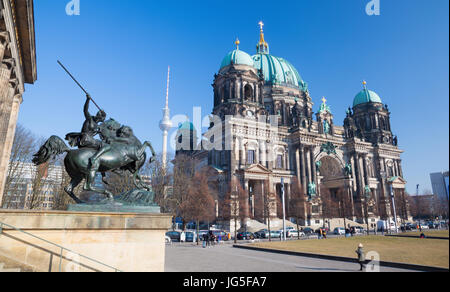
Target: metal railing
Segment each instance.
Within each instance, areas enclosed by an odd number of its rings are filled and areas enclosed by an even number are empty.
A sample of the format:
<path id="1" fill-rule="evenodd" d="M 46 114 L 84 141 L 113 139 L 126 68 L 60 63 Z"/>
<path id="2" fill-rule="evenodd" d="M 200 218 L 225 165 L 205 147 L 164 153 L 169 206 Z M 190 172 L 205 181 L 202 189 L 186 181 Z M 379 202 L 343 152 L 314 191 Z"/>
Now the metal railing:
<path id="1" fill-rule="evenodd" d="M 22 233 L 44 242 L 58 248 L 60 252 L 59 255 L 59 272 L 62 272 L 62 265 L 63 255 L 64 251 L 85 259 L 102 266 L 110 269 L 115 272 L 123 272 L 118 269 L 91 258 L 75 252 L 59 245 L 55 243 L 49 241 L 15 227 L 2 222 L 0 222 L 0 237 L 3 233 L 4 226 L 8 228 Z M 51 271 L 53 259 L 54 252 L 49 251 L 50 255 L 50 264 L 49 271 Z M 66 259 L 72 262 L 81 266 L 86 266 L 86 265 L 75 261 L 70 259 Z M 89 268 L 98 271 L 91 267 Z"/>

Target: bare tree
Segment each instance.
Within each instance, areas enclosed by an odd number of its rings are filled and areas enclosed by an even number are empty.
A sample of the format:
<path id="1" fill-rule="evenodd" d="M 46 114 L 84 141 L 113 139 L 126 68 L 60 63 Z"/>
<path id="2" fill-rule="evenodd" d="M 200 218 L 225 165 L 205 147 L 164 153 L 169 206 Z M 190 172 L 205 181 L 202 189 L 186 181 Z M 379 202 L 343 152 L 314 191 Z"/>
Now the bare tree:
<path id="1" fill-rule="evenodd" d="M 64 165 L 64 161 L 62 157 L 58 157 L 56 163 L 54 164 L 60 166 L 60 177 L 57 183 L 54 184 L 53 189 L 53 203 L 52 210 L 67 210 L 69 203 L 70 205 L 73 201 L 67 194 L 64 189 L 69 183 L 70 183 L 71 179 L 69 175 L 65 170 Z M 74 191 L 75 193 L 79 193 L 83 187 L 83 183 L 80 183 Z"/>
<path id="2" fill-rule="evenodd" d="M 449 217 L 449 203 L 448 199 L 444 197 L 440 197 L 436 195 L 435 194 L 434 202 L 433 206 L 434 205 L 433 209 L 435 210 L 436 217 L 440 217 L 444 219 L 448 219 Z"/>
<path id="3" fill-rule="evenodd" d="M 289 204 L 288 212 L 288 216 L 296 219 L 297 229 L 299 231 L 299 221 L 301 220 L 306 221 L 306 198 L 304 193 L 303 188 L 297 178 L 294 178 L 292 182 L 291 189 Z M 298 233 L 298 239 L 300 239 L 300 231 Z"/>
<path id="4" fill-rule="evenodd" d="M 336 192 L 331 193 L 329 189 L 325 187 L 321 187 L 320 193 L 320 197 L 322 202 L 322 216 L 324 224 L 325 224 L 326 219 L 339 217 L 339 205 L 337 197 Z"/>
<path id="5" fill-rule="evenodd" d="M 422 195 L 414 196 L 409 196 L 409 198 L 411 214 L 414 218 L 421 220 L 422 219 L 426 219 L 433 218 L 433 196 L 430 190 L 425 190 Z"/>
<path id="6" fill-rule="evenodd" d="M 3 206 L 9 209 L 12 197 L 17 195 L 20 188 L 22 188 L 28 184 L 27 179 L 24 174 L 28 167 L 27 163 L 31 162 L 34 153 L 36 149 L 37 139 L 28 129 L 24 128 L 21 124 L 17 124 L 13 143 L 11 151 L 10 161 L 5 182 L 4 192 L 3 197 Z"/>
<path id="7" fill-rule="evenodd" d="M 146 163 L 143 168 L 142 172 L 145 177 L 151 178 L 151 183 L 152 189 L 155 194 L 155 202 L 160 206 L 163 213 L 170 213 L 171 211 L 169 201 L 171 183 L 173 180 L 173 168 L 168 164 L 166 168 L 164 168 L 162 160 L 162 155 L 158 155 L 155 160 L 152 164 Z"/>
<path id="8" fill-rule="evenodd" d="M 186 196 L 182 203 L 179 207 L 180 214 L 184 220 L 195 221 L 197 226 L 197 234 L 199 234 L 199 229 L 200 221 L 209 221 L 215 219 L 215 202 L 210 192 L 208 184 L 208 179 L 207 175 L 203 172 L 198 172 L 194 177 L 194 179 L 187 183 Z M 199 241 L 199 239 L 197 235 L 197 245 Z"/>
<path id="9" fill-rule="evenodd" d="M 269 186 L 269 182 L 264 180 L 261 199 L 256 205 L 255 203 L 255 214 L 261 214 L 263 219 L 265 223 L 268 227 L 269 239 L 269 241 L 271 241 L 270 228 L 271 219 L 275 216 L 273 211 L 277 212 L 276 207 L 277 202 L 276 200 L 276 196 L 275 194 L 270 192 Z"/>
<path id="10" fill-rule="evenodd" d="M 174 217 L 181 217 L 181 211 L 180 207 L 187 198 L 187 187 L 189 182 L 191 182 L 195 174 L 195 169 L 197 162 L 195 159 L 190 156 L 181 154 L 176 157 L 174 161 L 173 176 L 173 188 L 172 195 L 166 198 L 165 204 L 166 204 L 167 209 L 165 210 L 169 213 L 173 214 Z M 185 227 L 186 221 L 182 217 L 183 223 L 183 230 Z"/>
<path id="11" fill-rule="evenodd" d="M 234 186 L 230 183 L 229 190 L 225 196 L 224 200 L 222 200 L 221 207 L 221 217 L 225 220 L 229 220 L 234 222 L 234 238 L 235 244 L 237 241 L 237 223 L 240 219 L 241 224 L 245 220 L 248 213 L 248 208 L 246 202 L 245 192 L 238 181 Z"/>
<path id="12" fill-rule="evenodd" d="M 350 196 L 352 195 L 347 192 L 346 192 L 345 188 L 341 188 L 337 190 L 338 206 L 338 211 L 339 217 L 343 219 L 344 223 L 344 228 L 347 228 L 346 219 L 353 216 L 352 203 Z"/>

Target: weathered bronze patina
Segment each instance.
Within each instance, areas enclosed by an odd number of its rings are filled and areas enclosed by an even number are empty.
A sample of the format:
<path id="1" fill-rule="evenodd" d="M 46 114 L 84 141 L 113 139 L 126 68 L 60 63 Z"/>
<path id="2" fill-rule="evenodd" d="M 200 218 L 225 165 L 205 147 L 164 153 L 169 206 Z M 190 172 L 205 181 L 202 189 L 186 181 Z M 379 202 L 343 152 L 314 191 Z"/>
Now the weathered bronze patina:
<path id="1" fill-rule="evenodd" d="M 142 143 L 135 136 L 132 129 L 128 126 L 122 125 L 113 119 L 106 120 L 106 113 L 99 108 L 97 115 L 93 116 L 89 113 L 89 105 L 91 101 L 98 107 L 89 95 L 70 74 L 67 70 L 63 67 L 80 87 L 86 92 L 86 101 L 84 107 L 85 120 L 81 132 L 77 133 L 70 133 L 66 135 L 66 139 L 71 147 L 77 147 L 77 149 L 70 149 L 60 137 L 54 136 L 50 137 L 40 149 L 38 153 L 34 155 L 33 163 L 38 166 L 45 163 L 59 155 L 67 153 L 64 162 L 65 168 L 71 179 L 70 184 L 64 188 L 66 192 L 77 204 L 83 203 L 73 192 L 76 187 L 85 179 L 84 190 L 103 194 L 113 201 L 113 194 L 107 190 L 96 186 L 94 181 L 97 173 L 101 173 L 103 178 L 103 182 L 107 183 L 105 179 L 107 173 L 115 173 L 119 175 L 132 175 L 134 184 L 138 190 L 150 192 L 152 188 L 144 182 L 138 173 L 145 163 L 146 159 L 146 151 L 147 147 L 151 150 L 152 156 L 150 159 L 151 164 L 155 158 L 155 152 L 150 142 L 146 141 Z M 100 139 L 96 139 L 97 135 Z"/>

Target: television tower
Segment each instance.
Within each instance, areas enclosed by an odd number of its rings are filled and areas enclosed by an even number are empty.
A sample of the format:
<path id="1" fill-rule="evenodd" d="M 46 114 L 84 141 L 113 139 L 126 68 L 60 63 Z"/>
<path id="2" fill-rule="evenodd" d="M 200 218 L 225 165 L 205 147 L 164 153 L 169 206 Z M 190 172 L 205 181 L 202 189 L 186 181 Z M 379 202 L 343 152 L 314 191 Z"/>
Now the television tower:
<path id="1" fill-rule="evenodd" d="M 170 65 L 168 68 L 167 83 L 166 100 L 165 107 L 163 110 L 163 119 L 161 120 L 159 125 L 161 130 L 163 131 L 163 142 L 162 161 L 162 165 L 163 169 L 166 169 L 167 165 L 167 144 L 168 132 L 171 128 L 173 124 L 170 118 L 170 112 L 168 104 L 169 100 L 169 96 L 170 74 Z"/>

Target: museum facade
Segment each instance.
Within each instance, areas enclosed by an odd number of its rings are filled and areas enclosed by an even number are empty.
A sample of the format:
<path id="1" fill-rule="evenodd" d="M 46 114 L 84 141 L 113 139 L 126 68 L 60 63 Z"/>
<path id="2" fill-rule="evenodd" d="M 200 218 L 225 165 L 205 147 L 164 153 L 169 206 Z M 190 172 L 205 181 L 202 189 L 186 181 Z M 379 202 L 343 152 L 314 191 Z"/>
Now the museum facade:
<path id="1" fill-rule="evenodd" d="M 25 83 L 32 84 L 36 81 L 37 76 L 36 65 L 36 53 L 35 38 L 34 19 L 33 0 L 0 0 L 0 206 L 2 206 L 2 200 L 10 157 L 15 134 L 16 125 L 20 107 L 23 100 L 22 96 L 25 90 Z"/>

